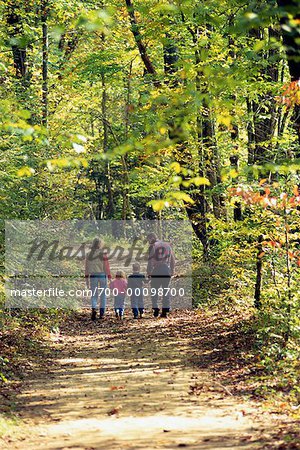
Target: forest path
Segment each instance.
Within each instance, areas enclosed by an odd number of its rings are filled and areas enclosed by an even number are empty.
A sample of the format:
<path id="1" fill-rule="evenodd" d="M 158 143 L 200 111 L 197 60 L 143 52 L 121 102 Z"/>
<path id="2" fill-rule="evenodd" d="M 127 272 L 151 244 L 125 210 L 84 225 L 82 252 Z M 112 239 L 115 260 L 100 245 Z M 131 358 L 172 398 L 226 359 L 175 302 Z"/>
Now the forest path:
<path id="1" fill-rule="evenodd" d="M 275 428 L 278 419 L 263 411 L 259 404 L 231 391 L 232 387 L 217 369 L 219 353 L 225 348 L 214 348 L 217 337 L 209 323 L 206 328 L 199 314 L 191 312 L 176 313 L 167 319 L 153 319 L 149 316 L 138 321 L 128 318 L 121 322 L 111 316 L 102 321 L 91 323 L 87 314 L 80 314 L 63 325 L 59 335 L 53 335 L 53 347 L 49 361 L 28 379 L 18 400 L 17 411 L 24 423 L 21 431 L 3 441 L 5 449 L 24 450 L 101 449 L 105 450 L 146 449 L 166 449 L 185 448 L 201 450 L 214 449 L 262 449 L 268 439 L 267 431 Z"/>

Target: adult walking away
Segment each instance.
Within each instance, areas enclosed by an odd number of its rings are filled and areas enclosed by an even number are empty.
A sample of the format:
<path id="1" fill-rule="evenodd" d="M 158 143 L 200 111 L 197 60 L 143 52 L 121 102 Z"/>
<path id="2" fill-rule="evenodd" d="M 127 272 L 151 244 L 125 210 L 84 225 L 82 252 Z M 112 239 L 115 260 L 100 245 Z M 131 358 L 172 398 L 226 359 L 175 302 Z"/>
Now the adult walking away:
<path id="1" fill-rule="evenodd" d="M 159 316 L 160 309 L 158 305 L 159 290 L 162 290 L 162 310 L 161 317 L 167 317 L 167 315 L 170 311 L 170 298 L 168 290 L 171 278 L 174 274 L 175 264 L 175 258 L 170 244 L 159 239 L 155 233 L 150 233 L 147 237 L 149 244 L 149 253 L 147 270 L 147 274 L 151 281 L 151 294 L 153 314 L 155 318 Z"/>
<path id="2" fill-rule="evenodd" d="M 100 319 L 104 318 L 106 307 L 106 295 L 105 291 L 107 286 L 107 278 L 111 279 L 110 267 L 106 252 L 103 248 L 103 241 L 97 237 L 92 243 L 91 250 L 87 255 L 85 261 L 85 276 L 87 289 L 90 289 L 92 293 L 91 297 L 92 311 L 91 319 L 96 321 L 97 311 L 97 306 L 99 294 L 98 288 L 101 287 L 100 302 Z"/>

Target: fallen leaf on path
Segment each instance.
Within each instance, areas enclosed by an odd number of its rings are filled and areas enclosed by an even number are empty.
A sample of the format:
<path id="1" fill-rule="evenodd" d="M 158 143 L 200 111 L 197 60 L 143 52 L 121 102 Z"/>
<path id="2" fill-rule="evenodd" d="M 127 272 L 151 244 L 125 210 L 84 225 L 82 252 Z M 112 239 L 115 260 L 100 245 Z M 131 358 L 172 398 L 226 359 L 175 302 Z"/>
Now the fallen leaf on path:
<path id="1" fill-rule="evenodd" d="M 109 413 L 107 413 L 109 416 L 118 414 L 119 412 L 122 408 L 121 404 L 120 406 L 114 408 L 107 412 Z"/>

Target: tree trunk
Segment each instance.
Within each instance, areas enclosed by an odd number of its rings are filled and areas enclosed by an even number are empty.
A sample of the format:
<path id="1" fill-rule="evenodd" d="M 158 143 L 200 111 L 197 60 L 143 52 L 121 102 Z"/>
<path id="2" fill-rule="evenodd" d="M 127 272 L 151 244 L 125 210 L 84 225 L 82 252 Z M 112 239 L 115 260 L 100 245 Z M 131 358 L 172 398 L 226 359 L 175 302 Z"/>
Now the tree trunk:
<path id="1" fill-rule="evenodd" d="M 101 105 L 102 111 L 103 138 L 103 151 L 105 154 L 108 150 L 108 132 L 107 109 L 107 92 L 106 88 L 105 75 L 102 73 L 101 77 L 102 81 L 102 101 Z M 111 181 L 110 166 L 109 162 L 105 161 L 105 180 L 107 191 L 108 198 L 107 209 L 107 218 L 112 219 L 114 215 L 115 209 Z"/>
<path id="2" fill-rule="evenodd" d="M 286 53 L 287 57 L 291 81 L 298 83 L 300 90 L 300 52 L 299 31 L 300 9 L 298 0 L 277 0 L 278 6 L 282 9 L 283 13 L 281 20 L 283 43 L 286 49 Z M 293 121 L 295 130 L 297 134 L 299 146 L 298 150 L 295 156 L 300 159 L 300 104 L 295 104 L 294 111 L 292 121 Z M 290 21 L 294 21 L 294 26 Z"/>
<path id="3" fill-rule="evenodd" d="M 202 244 L 203 248 L 203 253 L 204 259 L 208 259 L 209 249 L 209 242 L 207 228 L 207 202 L 205 194 L 205 186 L 203 185 L 199 187 L 199 190 L 195 204 L 197 205 L 197 210 L 194 219 L 195 224 L 194 227 L 195 232 Z M 199 167 L 199 176 L 204 178 L 205 174 L 205 154 L 204 149 L 201 142 L 202 134 L 202 116 L 198 108 L 197 113 L 196 121 L 197 125 L 197 141 L 198 145 Z M 201 74 L 198 67 L 196 69 L 196 93 L 200 94 L 202 89 L 201 82 Z M 200 57 L 199 52 L 196 48 L 195 53 L 195 62 L 196 66 L 200 63 Z"/>
<path id="4" fill-rule="evenodd" d="M 234 221 L 239 221 L 243 220 L 242 209 L 241 203 L 236 201 L 234 204 L 234 212 L 233 210 Z M 238 155 L 233 155 L 231 156 L 230 157 L 230 163 L 233 169 L 234 168 L 238 173 L 239 159 Z M 234 186 L 237 182 L 237 180 L 236 180 L 233 182 Z"/>
<path id="5" fill-rule="evenodd" d="M 42 34 L 42 124 L 47 128 L 48 120 L 48 27 L 47 23 L 48 13 L 48 0 L 43 0 L 41 4 Z"/>
<path id="6" fill-rule="evenodd" d="M 62 34 L 58 45 L 59 50 L 62 52 L 62 56 L 61 56 L 59 65 L 58 74 L 58 79 L 62 81 L 64 74 L 64 69 L 66 64 L 70 59 L 76 49 L 78 45 L 79 39 L 79 35 L 74 32 L 68 37 L 68 33 L 67 32 Z"/>
<path id="7" fill-rule="evenodd" d="M 288 61 L 289 69 L 292 81 L 298 81 L 300 78 L 300 63 L 299 59 L 300 55 L 299 30 L 299 23 L 296 28 L 290 25 L 290 20 L 291 20 L 289 16 L 290 14 L 293 21 L 299 21 L 300 17 L 299 0 L 277 0 L 278 5 L 282 10 L 284 14 L 281 18 L 280 22 L 282 27 L 282 32 L 283 42 L 286 48 L 286 53 Z"/>
<path id="8" fill-rule="evenodd" d="M 27 50 L 26 46 L 22 43 L 24 31 L 23 28 L 22 18 L 18 11 L 20 6 L 18 0 L 11 0 L 7 2 L 6 9 L 6 19 L 8 27 L 8 34 L 12 41 L 11 47 L 13 56 L 14 65 L 16 77 L 20 79 L 23 85 L 26 85 L 28 81 L 27 60 Z"/>
<path id="9" fill-rule="evenodd" d="M 124 186 L 123 193 L 122 216 L 122 220 L 130 219 L 132 215 L 131 212 L 131 208 L 129 198 L 129 185 L 130 183 L 127 162 L 127 155 L 122 156 L 123 180 Z M 131 90 L 131 84 L 132 70 L 133 62 L 131 61 L 127 78 L 126 83 L 126 93 L 125 116 L 125 140 L 127 140 L 129 131 L 130 123 L 130 112 Z"/>
<path id="10" fill-rule="evenodd" d="M 253 123 L 248 125 L 248 138 L 250 139 L 249 146 L 250 153 L 248 157 L 249 164 L 258 164 L 262 165 L 273 160 L 274 154 L 272 142 L 276 128 L 278 113 L 277 103 L 271 91 L 263 96 L 259 96 L 256 101 L 251 101 L 247 100 L 247 107 L 250 118 L 252 117 Z M 279 62 L 278 59 L 280 56 L 277 49 L 271 49 L 266 53 L 260 56 L 267 61 L 271 60 L 266 69 L 261 69 L 260 73 L 267 81 L 277 83 L 279 75 L 278 66 Z M 251 30 L 251 36 L 261 40 L 264 40 L 264 33 L 267 32 L 269 38 L 278 37 L 278 32 L 271 27 L 268 30 L 258 29 Z"/>
<path id="11" fill-rule="evenodd" d="M 248 154 L 248 165 L 251 166 L 253 165 L 255 160 L 255 156 L 254 133 L 253 116 L 252 103 L 248 98 L 246 99 L 247 105 L 247 113 L 248 117 L 247 126 L 247 134 L 248 140 L 247 138 Z"/>
<path id="12" fill-rule="evenodd" d="M 215 134 L 215 127 L 214 120 L 211 116 L 211 111 L 209 106 L 204 99 L 202 105 L 203 111 L 201 115 L 201 120 L 202 124 L 201 129 L 202 133 L 201 140 L 202 150 L 204 155 L 206 174 L 211 186 L 212 194 L 211 193 L 214 216 L 219 219 L 226 219 L 227 214 L 221 194 L 214 191 L 214 188 L 221 184 L 220 164 L 217 144 Z"/>
<path id="13" fill-rule="evenodd" d="M 166 33 L 165 38 L 165 43 L 163 47 L 164 67 L 164 71 L 165 75 L 168 79 L 168 83 L 170 84 L 174 83 L 176 86 L 177 82 L 176 77 L 174 77 L 172 81 L 172 75 L 177 73 L 178 70 L 177 65 L 179 59 L 178 52 L 178 48 L 175 44 L 169 33 Z"/>
<path id="14" fill-rule="evenodd" d="M 261 296 L 262 276 L 262 253 L 263 249 L 262 247 L 263 237 L 261 234 L 258 239 L 257 253 L 256 270 L 256 276 L 255 293 L 254 295 L 255 303 L 254 303 L 256 308 L 260 309 L 261 305 Z"/>
<path id="15" fill-rule="evenodd" d="M 160 86 L 159 82 L 156 78 L 157 74 L 156 70 L 149 56 L 145 45 L 140 32 L 140 28 L 136 20 L 134 8 L 133 4 L 131 0 L 125 0 L 126 2 L 127 11 L 129 16 L 131 26 L 131 30 L 135 40 L 141 58 L 144 64 L 145 68 L 147 74 L 152 75 L 154 79 L 154 83 L 156 86 Z"/>
<path id="16" fill-rule="evenodd" d="M 207 102 L 205 98 L 202 101 L 202 111 L 197 110 L 197 131 L 200 165 L 201 165 L 200 170 L 201 174 L 205 174 L 209 180 L 211 185 L 213 211 L 216 218 L 226 218 L 227 214 L 222 195 L 214 191 L 214 188 L 221 183 L 220 167 L 220 163 L 215 133 L 215 125 L 208 102 Z M 203 74 L 200 66 L 201 64 L 201 55 L 199 49 L 197 48 L 198 42 L 198 30 L 190 30 L 195 47 L 196 91 L 198 95 L 205 93 L 206 87 L 202 84 Z M 203 193 L 205 189 L 203 186 Z M 201 208 L 203 211 L 203 206 Z"/>

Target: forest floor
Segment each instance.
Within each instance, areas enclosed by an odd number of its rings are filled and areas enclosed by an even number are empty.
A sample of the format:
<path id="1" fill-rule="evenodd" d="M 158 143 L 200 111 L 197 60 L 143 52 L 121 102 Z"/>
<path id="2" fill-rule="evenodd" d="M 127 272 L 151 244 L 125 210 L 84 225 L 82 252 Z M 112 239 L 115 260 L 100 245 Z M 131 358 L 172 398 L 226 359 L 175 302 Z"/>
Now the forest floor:
<path id="1" fill-rule="evenodd" d="M 134 320 L 129 317 L 121 322 L 111 316 L 102 321 L 90 322 L 88 313 L 76 313 L 64 322 L 60 329 L 51 333 L 48 338 L 47 351 L 41 349 L 39 357 L 34 364 L 27 365 L 25 379 L 15 389 L 15 393 L 7 392 L 6 401 L 14 402 L 14 416 L 18 418 L 17 423 L 10 426 L 0 440 L 0 449 L 23 450 L 86 450 L 167 449 L 184 448 L 201 450 L 216 449 L 299 449 L 294 423 L 286 414 L 266 406 L 260 397 L 256 396 L 251 366 L 247 365 L 243 356 L 251 347 L 251 337 L 243 332 L 243 323 L 239 320 L 206 312 L 174 312 L 168 319 L 154 319 L 148 314 L 144 319 Z"/>

